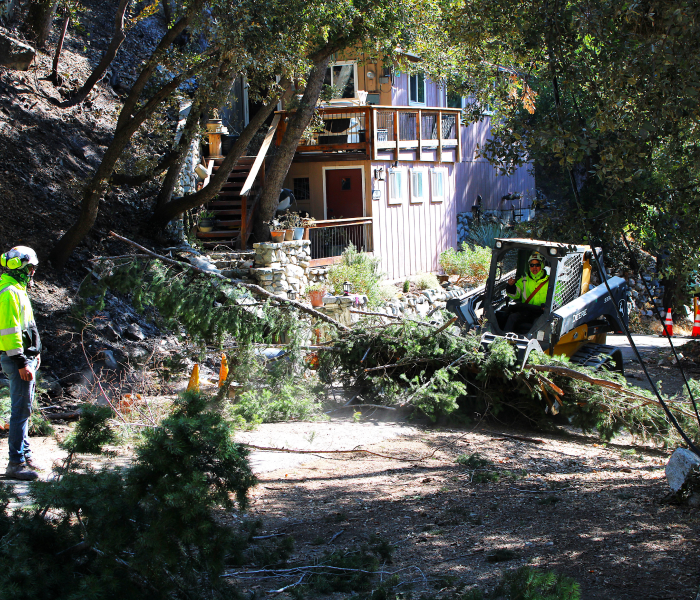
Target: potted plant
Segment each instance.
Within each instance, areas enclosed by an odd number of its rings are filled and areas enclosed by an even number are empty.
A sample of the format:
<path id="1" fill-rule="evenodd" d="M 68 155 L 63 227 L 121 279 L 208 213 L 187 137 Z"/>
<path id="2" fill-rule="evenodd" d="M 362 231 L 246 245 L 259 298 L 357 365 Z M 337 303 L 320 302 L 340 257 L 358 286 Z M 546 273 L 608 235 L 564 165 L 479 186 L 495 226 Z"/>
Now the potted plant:
<path id="1" fill-rule="evenodd" d="M 304 227 L 302 218 L 298 213 L 288 212 L 281 217 L 280 221 L 286 231 L 285 240 L 289 241 L 294 240 L 302 240 L 304 233 Z"/>
<path id="2" fill-rule="evenodd" d="M 204 232 L 210 232 L 214 227 L 216 222 L 215 213 L 211 211 L 205 210 L 200 213 L 198 221 L 198 227 L 199 231 Z"/>
<path id="3" fill-rule="evenodd" d="M 285 235 L 285 230 L 283 226 L 276 219 L 272 219 L 272 220 L 266 223 L 270 229 L 270 233 L 273 243 L 279 243 L 284 241 Z"/>
<path id="4" fill-rule="evenodd" d="M 317 282 L 312 284 L 307 287 L 306 291 L 308 295 L 312 306 L 315 307 L 319 307 L 323 306 L 323 298 L 326 293 L 325 285 L 321 282 Z"/>

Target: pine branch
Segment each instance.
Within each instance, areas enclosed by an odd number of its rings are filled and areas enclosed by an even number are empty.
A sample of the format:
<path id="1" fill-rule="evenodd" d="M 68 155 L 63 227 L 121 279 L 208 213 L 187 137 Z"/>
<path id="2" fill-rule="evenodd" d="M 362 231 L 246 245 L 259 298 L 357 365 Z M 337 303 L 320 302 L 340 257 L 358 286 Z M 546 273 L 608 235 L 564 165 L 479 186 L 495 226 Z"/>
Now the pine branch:
<path id="1" fill-rule="evenodd" d="M 142 252 L 153 258 L 174 266 L 185 267 L 198 273 L 215 277 L 226 281 L 233 284 L 247 289 L 256 294 L 281 303 L 288 304 L 300 311 L 310 315 L 320 320 L 330 324 L 340 331 L 348 332 L 351 330 L 334 319 L 299 302 L 276 295 L 255 284 L 246 283 L 241 280 L 227 278 L 220 273 L 216 272 L 206 271 L 190 264 L 174 260 L 155 253 L 140 245 L 133 241 L 119 235 L 111 231 L 109 235 L 124 242 L 133 246 Z"/>

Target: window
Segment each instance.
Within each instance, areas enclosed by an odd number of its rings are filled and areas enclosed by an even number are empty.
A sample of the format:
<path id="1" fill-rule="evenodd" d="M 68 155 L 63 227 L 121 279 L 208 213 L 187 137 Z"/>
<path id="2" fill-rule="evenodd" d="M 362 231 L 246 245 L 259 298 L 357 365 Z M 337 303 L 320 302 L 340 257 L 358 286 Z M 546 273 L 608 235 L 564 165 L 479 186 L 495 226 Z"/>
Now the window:
<path id="1" fill-rule="evenodd" d="M 427 172 L 423 169 L 411 169 L 411 194 L 410 199 L 411 203 L 423 203 L 427 196 Z"/>
<path id="2" fill-rule="evenodd" d="M 389 191 L 388 204 L 402 204 L 406 195 L 406 185 L 407 183 L 405 170 L 393 168 L 395 169 L 389 169 Z"/>
<path id="3" fill-rule="evenodd" d="M 426 93 L 425 78 L 422 73 L 411 75 L 409 75 L 409 104 L 411 105 L 415 104 L 424 105 L 426 104 Z"/>
<path id="4" fill-rule="evenodd" d="M 336 87 L 334 98 L 340 99 L 343 98 L 356 98 L 357 63 L 350 61 L 337 61 L 327 68 L 324 80 L 324 85 L 332 86 Z"/>
<path id="5" fill-rule="evenodd" d="M 447 107 L 452 108 L 459 108 L 459 109 L 463 108 L 463 100 L 461 95 L 456 92 L 452 91 L 447 91 Z"/>
<path id="6" fill-rule="evenodd" d="M 307 178 L 293 178 L 293 191 L 294 197 L 298 200 L 310 200 L 310 180 L 307 176 Z"/>
<path id="7" fill-rule="evenodd" d="M 431 198 L 432 202 L 443 202 L 446 196 L 447 176 L 447 171 L 443 168 L 436 168 L 431 170 Z"/>

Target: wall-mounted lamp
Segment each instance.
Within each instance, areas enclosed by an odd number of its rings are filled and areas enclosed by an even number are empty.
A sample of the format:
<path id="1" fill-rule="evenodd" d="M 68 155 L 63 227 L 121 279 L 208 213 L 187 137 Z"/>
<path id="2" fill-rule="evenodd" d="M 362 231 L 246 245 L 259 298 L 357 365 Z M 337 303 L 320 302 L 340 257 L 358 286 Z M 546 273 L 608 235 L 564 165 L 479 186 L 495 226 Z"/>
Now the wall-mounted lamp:
<path id="1" fill-rule="evenodd" d="M 400 161 L 396 160 L 393 165 L 395 169 L 398 168 L 399 164 L 399 162 Z"/>
<path id="2" fill-rule="evenodd" d="M 343 283 L 343 287 L 344 295 L 347 296 L 349 295 L 352 289 L 352 285 L 350 282 L 346 281 Z"/>
<path id="3" fill-rule="evenodd" d="M 380 166 L 374 169 L 374 176 L 375 180 L 380 181 L 384 181 L 385 179 L 385 170 L 383 166 Z"/>
<path id="4" fill-rule="evenodd" d="M 368 70 L 366 73 L 367 78 L 370 79 L 374 79 L 375 75 L 374 71 Z"/>

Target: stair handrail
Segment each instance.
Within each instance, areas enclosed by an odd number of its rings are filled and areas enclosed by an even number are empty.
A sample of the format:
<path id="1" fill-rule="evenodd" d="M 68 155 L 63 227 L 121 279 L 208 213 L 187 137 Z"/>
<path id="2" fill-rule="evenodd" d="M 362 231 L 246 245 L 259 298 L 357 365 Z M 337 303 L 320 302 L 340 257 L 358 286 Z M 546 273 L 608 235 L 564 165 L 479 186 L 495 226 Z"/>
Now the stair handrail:
<path id="1" fill-rule="evenodd" d="M 241 197 L 247 196 L 250 192 L 257 177 L 258 173 L 266 155 L 280 120 L 280 115 L 276 114 L 274 117 L 250 171 L 245 181 L 240 193 Z"/>

